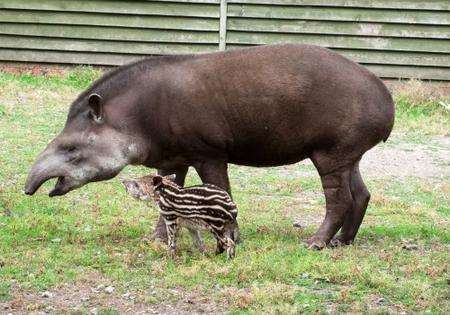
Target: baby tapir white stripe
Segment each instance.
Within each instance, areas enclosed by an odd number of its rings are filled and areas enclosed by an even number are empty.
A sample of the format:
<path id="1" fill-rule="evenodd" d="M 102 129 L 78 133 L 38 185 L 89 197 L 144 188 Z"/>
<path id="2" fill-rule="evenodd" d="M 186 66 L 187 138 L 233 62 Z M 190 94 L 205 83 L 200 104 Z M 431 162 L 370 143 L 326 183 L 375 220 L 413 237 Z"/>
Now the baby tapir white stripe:
<path id="1" fill-rule="evenodd" d="M 164 192 L 168 195 L 170 195 L 177 198 L 177 200 L 182 200 L 182 202 L 187 203 L 200 203 L 203 201 L 209 201 L 213 200 L 214 202 L 222 204 L 229 207 L 235 207 L 234 203 L 230 200 L 224 199 L 226 197 L 215 194 L 216 195 L 207 196 L 195 195 L 195 194 L 183 192 L 182 194 L 178 193 L 176 193 L 168 189 Z"/>
<path id="2" fill-rule="evenodd" d="M 219 221 L 224 222 L 230 220 L 230 218 L 225 219 L 220 217 L 209 215 L 207 211 L 198 211 L 198 209 L 192 208 L 188 204 L 182 207 L 175 205 L 169 201 L 162 197 L 161 196 L 160 201 L 163 206 L 161 209 L 161 213 L 165 215 L 174 215 L 179 216 L 185 218 L 189 217 L 190 218 L 194 218 L 196 217 L 213 221 Z M 209 205 L 205 207 L 210 207 Z"/>
<path id="3" fill-rule="evenodd" d="M 232 213 L 220 205 L 192 205 L 184 202 L 179 202 L 168 199 L 161 195 L 160 199 L 161 203 L 168 207 L 172 207 L 176 210 L 180 210 L 180 215 L 184 215 L 185 213 L 196 212 L 204 214 L 208 214 L 210 216 L 228 216 L 232 221 L 234 217 Z M 218 211 L 212 211 L 216 209 Z"/>
<path id="4" fill-rule="evenodd" d="M 175 192 L 184 194 L 185 193 L 191 193 L 195 195 L 200 197 L 209 196 L 216 194 L 218 195 L 218 198 L 225 199 L 229 201 L 231 201 L 231 199 L 228 193 L 218 187 L 208 184 L 204 184 L 206 185 L 198 186 L 192 186 L 184 188 L 176 187 L 173 185 L 167 185 L 166 188 Z"/>
<path id="5" fill-rule="evenodd" d="M 218 221 L 219 223 L 225 221 L 218 218 L 216 218 L 205 215 L 200 214 L 196 214 L 192 213 L 194 214 L 189 214 L 183 215 L 183 218 L 194 219 L 204 219 L 214 221 Z M 167 211 L 163 210 L 162 209 L 161 214 L 166 215 L 171 215 L 178 216 L 178 212 L 174 211 Z M 217 228 L 217 225 L 215 225 L 211 223 L 208 224 L 213 225 Z M 219 225 L 220 229 L 222 229 L 222 226 Z M 168 220 L 169 222 L 174 220 Z"/>

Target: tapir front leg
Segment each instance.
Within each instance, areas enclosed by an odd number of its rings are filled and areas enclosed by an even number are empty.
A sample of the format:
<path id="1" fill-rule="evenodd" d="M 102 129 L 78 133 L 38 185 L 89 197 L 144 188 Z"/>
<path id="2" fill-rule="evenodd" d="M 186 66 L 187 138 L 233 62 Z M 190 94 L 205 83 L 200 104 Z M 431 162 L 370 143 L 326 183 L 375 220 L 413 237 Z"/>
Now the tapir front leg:
<path id="1" fill-rule="evenodd" d="M 215 185 L 227 191 L 231 197 L 231 191 L 227 169 L 228 169 L 228 164 L 224 161 L 219 161 L 213 160 L 211 161 L 204 161 L 200 163 L 195 164 L 194 167 L 199 175 L 203 183 L 207 183 Z M 233 236 L 235 242 L 238 243 L 240 242 L 240 236 L 239 227 L 237 222 L 235 222 L 235 226 Z"/>
<path id="2" fill-rule="evenodd" d="M 174 174 L 176 175 L 175 183 L 180 186 L 184 186 L 185 179 L 188 171 L 188 167 L 187 166 L 172 170 L 158 170 L 158 174 L 162 176 L 164 176 Z M 160 216 L 155 228 L 155 230 L 152 238 L 155 240 L 158 240 L 166 244 L 168 239 L 167 234 L 166 225 L 164 220 L 162 216 Z"/>

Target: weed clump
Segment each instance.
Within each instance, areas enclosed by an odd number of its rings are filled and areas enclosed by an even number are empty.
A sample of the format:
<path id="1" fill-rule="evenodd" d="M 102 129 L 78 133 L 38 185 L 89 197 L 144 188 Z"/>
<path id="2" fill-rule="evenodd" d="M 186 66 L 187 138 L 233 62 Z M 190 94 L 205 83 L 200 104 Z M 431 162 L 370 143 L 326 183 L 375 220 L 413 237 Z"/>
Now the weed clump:
<path id="1" fill-rule="evenodd" d="M 433 135 L 448 136 L 450 133 L 448 126 L 450 125 L 450 87 L 447 85 L 442 85 L 416 80 L 409 80 L 393 83 L 391 88 L 396 108 L 396 118 L 395 129 L 404 132 L 420 136 L 427 135 Z"/>
<path id="2" fill-rule="evenodd" d="M 406 81 L 400 82 L 394 85 L 393 89 L 393 96 L 396 104 L 404 110 L 408 111 L 420 110 L 428 113 L 439 112 L 449 113 L 450 109 L 450 87 L 439 86 L 436 84 L 429 83 L 422 81 L 413 79 Z"/>

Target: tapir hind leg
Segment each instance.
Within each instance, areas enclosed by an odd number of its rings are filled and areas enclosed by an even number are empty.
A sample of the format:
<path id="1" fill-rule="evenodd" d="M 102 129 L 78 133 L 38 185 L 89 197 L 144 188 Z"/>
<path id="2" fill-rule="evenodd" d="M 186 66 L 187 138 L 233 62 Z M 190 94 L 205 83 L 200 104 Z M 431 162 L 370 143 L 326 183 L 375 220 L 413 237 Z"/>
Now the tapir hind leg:
<path id="1" fill-rule="evenodd" d="M 350 188 L 353 199 L 353 205 L 351 210 L 347 214 L 343 225 L 339 234 L 332 239 L 331 246 L 348 245 L 352 243 L 358 231 L 366 211 L 370 198 L 370 194 L 362 179 L 359 168 L 359 161 L 354 166 L 351 172 L 350 183 Z"/>
<path id="2" fill-rule="evenodd" d="M 173 170 L 158 170 L 158 174 L 162 176 L 164 176 L 173 174 L 177 175 L 175 180 L 176 184 L 180 186 L 184 186 L 185 179 L 188 171 L 188 167 L 186 166 L 187 167 L 183 167 Z M 158 240 L 162 242 L 167 243 L 168 238 L 167 235 L 166 225 L 164 220 L 162 216 L 160 216 L 155 228 L 154 234 L 153 235 L 153 239 Z"/>
<path id="3" fill-rule="evenodd" d="M 325 196 L 326 204 L 326 213 L 325 218 L 318 230 L 307 242 L 309 248 L 316 249 L 321 249 L 325 247 L 336 233 L 342 226 L 345 220 L 347 213 L 352 209 L 353 201 L 350 186 L 350 180 L 352 168 L 354 163 L 347 163 L 344 161 L 337 162 L 326 156 L 316 155 L 312 159 L 319 172 Z"/>

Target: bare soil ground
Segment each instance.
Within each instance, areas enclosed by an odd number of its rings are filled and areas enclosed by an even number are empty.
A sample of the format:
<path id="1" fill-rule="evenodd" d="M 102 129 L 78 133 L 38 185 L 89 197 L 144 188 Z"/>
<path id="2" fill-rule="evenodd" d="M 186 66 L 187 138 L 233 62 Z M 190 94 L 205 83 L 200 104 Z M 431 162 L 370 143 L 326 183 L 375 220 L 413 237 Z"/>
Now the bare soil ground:
<path id="1" fill-rule="evenodd" d="M 223 314 L 223 309 L 217 305 L 208 297 L 194 291 L 188 292 L 181 289 L 172 289 L 164 293 L 164 302 L 153 303 L 150 297 L 156 298 L 162 293 L 155 290 L 147 292 L 132 292 L 118 293 L 108 280 L 98 274 L 89 276 L 86 281 L 69 284 L 64 284 L 56 288 L 43 292 L 25 291 L 17 289 L 12 290 L 13 299 L 6 302 L 0 302 L 0 314 L 118 314 L 166 314 L 170 315 L 181 314 Z"/>
<path id="2" fill-rule="evenodd" d="M 363 175 L 370 177 L 381 177 L 385 176 L 402 177 L 412 176 L 422 178 L 438 177 L 450 175 L 450 138 L 445 136 L 433 137 L 428 140 L 427 143 L 418 143 L 396 140 L 396 135 L 393 135 L 394 144 L 389 143 L 379 145 L 367 152 L 361 163 L 361 168 Z"/>
<path id="3" fill-rule="evenodd" d="M 397 178 L 408 177 L 429 178 L 446 176 L 450 175 L 450 137 L 446 136 L 439 136 L 429 137 L 425 143 L 419 143 L 402 139 L 402 135 L 398 134 L 393 134 L 386 143 L 381 143 L 370 150 L 363 156 L 360 165 L 361 172 L 364 178 L 396 177 Z M 290 177 L 304 176 L 303 177 L 315 176 L 316 172 L 310 160 L 305 160 L 300 163 L 307 166 L 308 168 L 300 168 L 292 166 L 281 167 L 279 171 Z"/>

